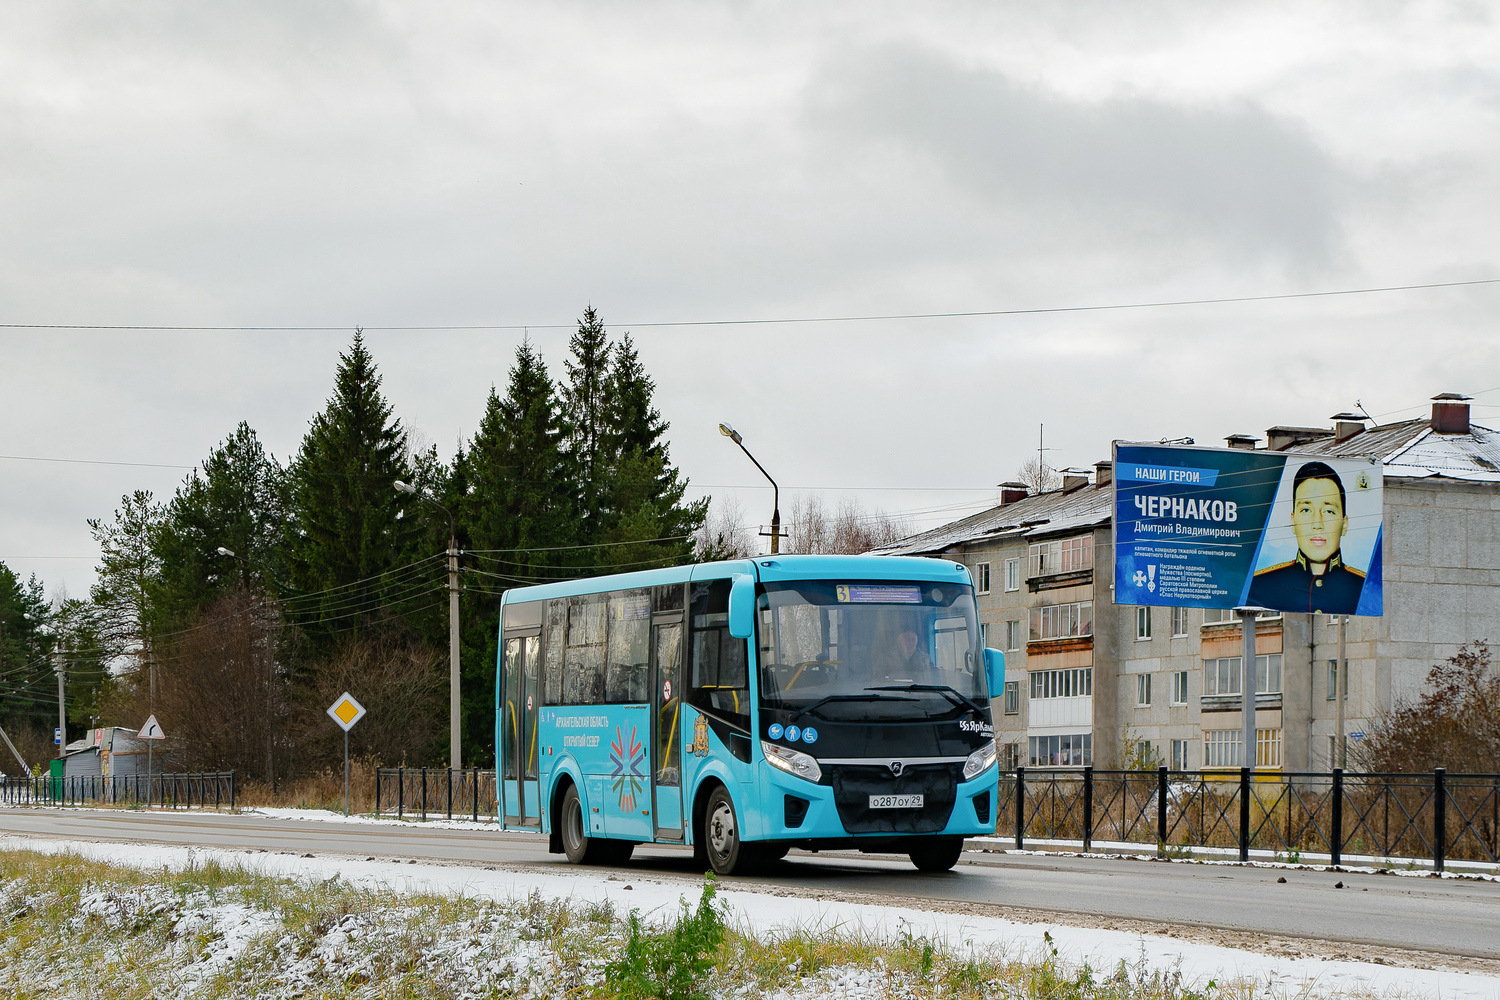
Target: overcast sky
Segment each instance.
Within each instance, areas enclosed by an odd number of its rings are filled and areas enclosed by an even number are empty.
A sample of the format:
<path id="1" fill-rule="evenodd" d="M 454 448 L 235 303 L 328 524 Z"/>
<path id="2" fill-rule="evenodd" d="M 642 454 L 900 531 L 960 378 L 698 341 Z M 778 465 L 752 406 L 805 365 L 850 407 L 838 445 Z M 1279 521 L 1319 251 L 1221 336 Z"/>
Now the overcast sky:
<path id="1" fill-rule="evenodd" d="M 330 394 L 337 357 L 361 323 L 403 423 L 446 456 L 475 431 L 490 384 L 503 384 L 523 327 L 559 374 L 570 325 L 591 302 L 614 333 L 631 332 L 656 383 L 675 459 L 698 491 L 739 498 L 749 521 L 769 521 L 770 490 L 715 425 L 728 420 L 783 487 L 782 507 L 809 488 L 911 516 L 919 528 L 979 509 L 1036 449 L 1039 423 L 1056 468 L 1107 459 L 1111 440 L 1194 436 L 1200 444 L 1278 424 L 1317 425 L 1359 400 L 1381 420 L 1418 416 L 1438 391 L 1478 393 L 1477 421 L 1500 420 L 1500 284 L 1248 303 L 958 318 L 655 327 L 650 323 L 974 312 L 1237 297 L 1500 278 L 1500 32 L 1490 3 L 684 3 L 60 2 L 5 4 L 0 19 L 0 324 L 336 328 L 332 333 L 0 329 L 0 497 L 0 561 L 81 597 L 98 558 L 84 520 L 110 516 L 124 492 L 143 487 L 165 497 L 243 419 L 285 460 Z M 155 464 L 155 468 L 31 461 L 16 457 Z M 380 331 L 455 325 L 506 329 Z"/>

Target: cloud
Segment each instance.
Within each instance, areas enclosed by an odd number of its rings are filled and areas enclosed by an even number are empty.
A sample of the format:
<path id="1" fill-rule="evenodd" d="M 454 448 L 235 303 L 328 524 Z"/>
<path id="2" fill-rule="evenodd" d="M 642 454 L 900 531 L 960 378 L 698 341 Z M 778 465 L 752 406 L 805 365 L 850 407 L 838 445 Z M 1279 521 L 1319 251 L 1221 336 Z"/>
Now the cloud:
<path id="1" fill-rule="evenodd" d="M 1153 238 L 1174 235 L 1211 244 L 1233 258 L 1282 258 L 1301 263 L 1324 263 L 1337 254 L 1340 241 L 1337 198 L 1340 170 L 1298 123 L 1276 116 L 1247 101 L 1197 107 L 1144 97 L 1120 97 L 1085 103 L 991 70 L 963 66 L 931 50 L 893 44 L 880 50 L 851 52 L 826 63 L 808 90 L 808 119 L 812 126 L 858 146 L 852 157 L 922 158 L 936 165 L 949 181 L 992 210 L 1030 215 L 1037 224 L 1060 224 Z"/>

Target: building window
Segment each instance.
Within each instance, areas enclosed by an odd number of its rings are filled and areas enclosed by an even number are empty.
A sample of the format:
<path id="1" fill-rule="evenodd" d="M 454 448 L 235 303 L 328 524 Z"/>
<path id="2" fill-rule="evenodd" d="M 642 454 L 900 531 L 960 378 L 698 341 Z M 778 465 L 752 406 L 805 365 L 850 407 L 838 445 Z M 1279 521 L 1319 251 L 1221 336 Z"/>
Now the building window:
<path id="1" fill-rule="evenodd" d="M 1136 607 L 1136 640 L 1151 639 L 1151 619 L 1150 608 L 1145 606 Z"/>
<path id="2" fill-rule="evenodd" d="M 1171 610 L 1171 635 L 1174 637 L 1185 636 L 1187 633 L 1187 609 L 1180 607 L 1173 607 Z"/>
<path id="3" fill-rule="evenodd" d="M 1039 767 L 1054 766 L 1083 766 L 1092 764 L 1092 738 L 1090 733 L 1030 737 L 1030 765 Z"/>
<path id="4" fill-rule="evenodd" d="M 1241 729 L 1206 731 L 1204 735 L 1204 768 L 1222 767 L 1241 767 L 1243 741 Z"/>
<path id="5" fill-rule="evenodd" d="M 1090 569 L 1092 565 L 1093 546 L 1091 534 L 1067 539 L 1057 539 L 1033 543 L 1028 546 L 1028 578 L 1033 578 Z"/>
<path id="6" fill-rule="evenodd" d="M 1006 681 L 1004 685 L 1004 715 L 1019 715 L 1019 681 Z"/>
<path id="7" fill-rule="evenodd" d="M 1000 769 L 1013 771 L 1018 766 L 1020 755 L 1020 744 L 1007 743 L 1000 746 L 1001 756 Z"/>
<path id="8" fill-rule="evenodd" d="M 1242 767 L 1243 735 L 1241 729 L 1205 731 L 1205 768 Z M 1278 729 L 1257 729 L 1256 734 L 1256 766 L 1280 768 L 1281 764 L 1282 731 Z"/>
<path id="9" fill-rule="evenodd" d="M 984 595 L 990 592 L 990 562 L 983 562 L 977 564 L 974 569 L 974 577 L 977 594 Z"/>
<path id="10" fill-rule="evenodd" d="M 1148 673 L 1137 674 L 1137 705 L 1142 707 L 1151 705 L 1151 683 L 1152 675 Z"/>
<path id="11" fill-rule="evenodd" d="M 1017 650 L 1021 647 L 1022 623 L 1020 620 L 1012 620 L 1006 622 L 1006 649 L 1012 651 Z"/>
<path id="12" fill-rule="evenodd" d="M 990 636 L 991 634 L 990 623 L 980 622 L 981 642 L 981 646 L 985 648 L 991 648 L 990 643 Z"/>
<path id="13" fill-rule="evenodd" d="M 1035 699 L 1042 699 L 1092 696 L 1092 667 L 1041 671 L 1035 671 L 1030 674 L 1030 698 Z"/>
<path id="14" fill-rule="evenodd" d="M 1338 664 L 1336 659 L 1328 659 L 1327 664 L 1327 687 L 1326 700 L 1335 702 L 1338 683 Z M 1342 692 L 1346 700 L 1348 694 L 1347 659 L 1345 665 L 1345 675 L 1342 686 Z"/>
<path id="15" fill-rule="evenodd" d="M 1173 672 L 1171 703 L 1175 705 L 1186 705 L 1188 700 L 1188 683 L 1189 671 L 1183 670 Z"/>
<path id="16" fill-rule="evenodd" d="M 1257 751 L 1256 758 L 1256 767 L 1279 768 L 1282 764 L 1282 729 L 1257 729 L 1256 734 Z"/>
<path id="17" fill-rule="evenodd" d="M 1013 557 L 1004 560 L 1004 589 L 1008 592 L 1018 591 L 1021 585 L 1020 568 L 1020 557 Z"/>
<path id="18" fill-rule="evenodd" d="M 1206 696 L 1241 694 L 1241 657 L 1225 657 L 1204 660 L 1204 688 L 1202 693 Z M 1257 656 L 1255 662 L 1256 671 L 1255 688 L 1256 693 L 1281 693 L 1282 654 L 1270 654 Z"/>
<path id="19" fill-rule="evenodd" d="M 1172 739 L 1170 748 L 1171 756 L 1170 769 L 1174 771 L 1185 771 L 1189 769 L 1188 756 L 1189 740 Z"/>
<path id="20" fill-rule="evenodd" d="M 1085 601 L 1059 605 L 1045 606 L 1032 609 L 1030 635 L 1032 641 L 1056 638 L 1088 636 L 1092 634 L 1092 601 Z"/>

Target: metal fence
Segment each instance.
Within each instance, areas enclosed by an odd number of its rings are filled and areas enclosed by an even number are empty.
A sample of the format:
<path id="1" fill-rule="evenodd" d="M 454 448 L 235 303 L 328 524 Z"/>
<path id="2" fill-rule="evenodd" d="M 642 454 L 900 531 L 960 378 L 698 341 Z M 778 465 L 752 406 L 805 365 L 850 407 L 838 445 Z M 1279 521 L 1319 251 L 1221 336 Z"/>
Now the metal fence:
<path id="1" fill-rule="evenodd" d="M 1199 848 L 1225 849 L 1246 862 L 1254 850 L 1297 860 L 1309 854 L 1337 867 L 1352 855 L 1367 860 L 1428 860 L 1438 872 L 1451 860 L 1500 864 L 1500 774 L 1448 774 L 1442 769 L 1420 774 L 1371 774 L 1342 772 L 1173 772 L 1162 766 L 1156 771 L 1033 771 L 1020 767 L 1002 776 L 996 835 L 1013 837 L 1016 849 L 1024 849 L 1028 841 L 1081 842 L 1087 852 L 1097 843 L 1145 847 L 1163 856 Z"/>
<path id="2" fill-rule="evenodd" d="M 103 776 L 52 776 L 18 777 L 0 776 L 0 805 L 23 805 L 77 806 L 107 804 L 164 808 L 236 808 L 236 771 L 223 772 L 150 774 Z"/>
<path id="3" fill-rule="evenodd" d="M 430 813 L 448 818 L 495 819 L 497 812 L 495 771 L 482 769 L 410 768 L 376 769 L 375 813 L 393 813 L 402 818 L 409 813 L 427 819 Z"/>

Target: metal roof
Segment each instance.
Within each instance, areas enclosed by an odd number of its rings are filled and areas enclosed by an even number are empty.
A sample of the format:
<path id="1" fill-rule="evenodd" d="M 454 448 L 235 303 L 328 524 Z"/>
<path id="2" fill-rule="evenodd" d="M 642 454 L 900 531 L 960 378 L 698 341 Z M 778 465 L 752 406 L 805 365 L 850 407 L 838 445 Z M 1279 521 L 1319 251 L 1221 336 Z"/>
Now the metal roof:
<path id="1" fill-rule="evenodd" d="M 1103 487 L 1091 485 L 1065 492 L 1060 490 L 1034 495 L 1012 503 L 996 507 L 873 550 L 872 555 L 910 555 L 938 553 L 955 546 L 975 541 L 1015 537 L 1033 537 L 1108 524 L 1112 513 L 1113 489 L 1106 483 Z"/>
<path id="2" fill-rule="evenodd" d="M 1320 431 L 1328 436 L 1288 447 L 1287 453 L 1336 457 L 1369 457 L 1381 460 L 1386 478 L 1403 479 L 1440 478 L 1471 482 L 1500 483 L 1500 432 L 1471 423 L 1469 434 L 1441 434 L 1434 432 L 1427 417 L 1372 428 L 1338 442 L 1330 428 L 1272 428 L 1271 431 Z M 1110 524 L 1112 512 L 1113 489 L 1106 483 L 1103 487 L 1091 485 L 1068 492 L 1053 491 L 992 508 L 873 550 L 876 555 L 938 554 L 961 544 L 1012 537 L 1034 537 Z"/>
<path id="3" fill-rule="evenodd" d="M 1471 482 L 1500 482 L 1500 433 L 1472 423 L 1468 434 L 1440 434 L 1432 431 L 1429 419 L 1423 418 L 1373 428 L 1339 442 L 1332 438 L 1306 443 L 1289 450 L 1297 453 L 1339 457 L 1372 457 L 1381 460 L 1385 477 L 1417 479 L 1438 477 Z"/>

